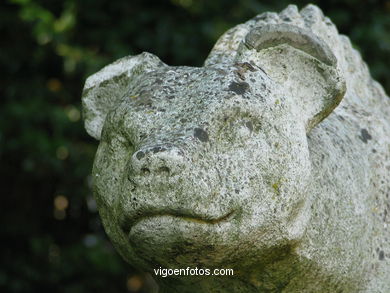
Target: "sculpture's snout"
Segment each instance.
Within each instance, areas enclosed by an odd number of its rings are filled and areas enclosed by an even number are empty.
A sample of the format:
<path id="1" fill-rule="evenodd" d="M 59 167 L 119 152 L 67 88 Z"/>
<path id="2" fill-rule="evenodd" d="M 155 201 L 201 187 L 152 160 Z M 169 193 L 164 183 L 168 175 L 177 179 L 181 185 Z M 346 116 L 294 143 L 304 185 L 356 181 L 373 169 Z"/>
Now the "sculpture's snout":
<path id="1" fill-rule="evenodd" d="M 185 159 L 182 151 L 177 147 L 173 145 L 152 145 L 154 146 L 142 147 L 132 155 L 131 162 L 131 169 L 132 175 L 144 177 L 161 175 L 164 176 L 172 176 L 180 173 L 185 167 Z"/>

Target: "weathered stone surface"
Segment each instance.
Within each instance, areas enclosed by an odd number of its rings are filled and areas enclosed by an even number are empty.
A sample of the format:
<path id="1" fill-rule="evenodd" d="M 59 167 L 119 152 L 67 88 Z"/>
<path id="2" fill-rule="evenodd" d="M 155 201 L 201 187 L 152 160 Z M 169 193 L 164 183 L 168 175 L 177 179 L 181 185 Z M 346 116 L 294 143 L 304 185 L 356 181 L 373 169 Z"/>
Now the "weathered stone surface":
<path id="1" fill-rule="evenodd" d="M 164 64 L 156 57 L 148 53 L 122 59 L 98 72 L 87 80 L 83 96 L 84 113 L 87 132 L 100 141 L 93 169 L 94 190 L 105 229 L 122 256 L 133 265 L 150 272 L 159 267 L 172 268 L 235 268 L 235 277 L 174 277 L 157 279 L 163 292 L 390 292 L 390 101 L 379 84 L 371 79 L 366 65 L 345 36 L 339 35 L 334 25 L 316 6 L 310 5 L 299 11 L 292 4 L 280 13 L 265 13 L 227 31 L 218 41 L 202 67 L 172 67 Z"/>

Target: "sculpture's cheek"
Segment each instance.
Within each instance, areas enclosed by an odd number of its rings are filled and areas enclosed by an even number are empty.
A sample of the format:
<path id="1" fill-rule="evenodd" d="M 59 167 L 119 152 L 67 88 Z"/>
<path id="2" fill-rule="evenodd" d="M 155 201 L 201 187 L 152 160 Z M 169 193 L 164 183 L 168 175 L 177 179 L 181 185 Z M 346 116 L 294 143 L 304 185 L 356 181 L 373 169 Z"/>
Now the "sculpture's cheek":
<path id="1" fill-rule="evenodd" d="M 256 229 L 268 231 L 267 233 L 272 236 L 275 230 L 284 231 L 285 235 L 279 232 L 279 235 L 274 235 L 274 239 L 286 237 L 288 227 L 292 226 L 300 214 L 304 212 L 309 196 L 307 190 L 311 182 L 311 167 L 308 149 L 306 143 L 306 136 L 303 132 L 300 136 L 296 135 L 294 140 L 287 140 L 283 135 L 277 136 L 270 140 L 264 139 L 262 143 L 257 142 L 256 146 L 259 148 L 255 150 L 247 150 L 238 157 L 237 152 L 231 152 L 237 154 L 232 156 L 232 161 L 241 161 L 240 167 L 234 169 L 233 176 L 240 185 L 240 192 L 234 195 L 243 213 L 242 219 L 256 231 Z M 237 180 L 241 176 L 241 180 Z"/>
<path id="2" fill-rule="evenodd" d="M 112 138 L 103 137 L 102 141 L 100 143 L 95 159 L 92 174 L 92 179 L 97 200 L 103 204 L 111 207 L 117 200 L 119 191 L 123 183 L 123 177 L 126 173 L 126 168 L 129 156 L 132 152 L 131 146 L 126 143 L 125 140 L 114 134 L 112 134 Z"/>

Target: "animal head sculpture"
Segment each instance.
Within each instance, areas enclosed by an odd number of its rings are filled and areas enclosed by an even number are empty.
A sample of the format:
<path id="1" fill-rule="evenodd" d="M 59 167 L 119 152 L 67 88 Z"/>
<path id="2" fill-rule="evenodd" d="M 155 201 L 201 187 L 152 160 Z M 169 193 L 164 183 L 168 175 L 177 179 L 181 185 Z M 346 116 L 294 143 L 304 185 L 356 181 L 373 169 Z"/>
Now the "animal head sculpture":
<path id="1" fill-rule="evenodd" d="M 345 83 L 335 57 L 328 45 L 307 28 L 282 22 L 260 21 L 254 26 L 228 32 L 216 46 L 203 67 L 168 66 L 153 55 L 148 53 L 122 58 L 87 79 L 83 94 L 85 126 L 89 134 L 100 141 L 93 169 L 94 192 L 106 231 L 120 253 L 130 263 L 149 271 L 158 266 L 174 268 L 192 266 L 249 268 L 260 262 L 272 261 L 301 238 L 309 219 L 310 191 L 312 187 L 311 168 L 307 138 L 308 133 L 334 110 L 345 94 Z"/>

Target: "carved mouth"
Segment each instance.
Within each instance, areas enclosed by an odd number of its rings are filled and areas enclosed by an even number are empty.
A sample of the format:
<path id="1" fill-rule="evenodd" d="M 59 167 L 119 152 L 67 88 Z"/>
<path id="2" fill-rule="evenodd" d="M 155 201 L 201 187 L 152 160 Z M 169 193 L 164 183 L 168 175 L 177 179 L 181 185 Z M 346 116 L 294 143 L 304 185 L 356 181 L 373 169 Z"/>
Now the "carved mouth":
<path id="1" fill-rule="evenodd" d="M 147 219 L 151 218 L 168 216 L 182 219 L 182 220 L 196 223 L 201 224 L 205 224 L 212 225 L 227 221 L 231 218 L 234 213 L 234 209 L 226 214 L 220 217 L 214 218 L 198 216 L 188 215 L 178 212 L 171 212 L 173 211 L 165 212 L 166 211 L 154 212 L 144 213 L 138 216 L 131 218 L 123 219 L 120 225 L 123 232 L 128 235 L 133 227 L 141 221 Z"/>

